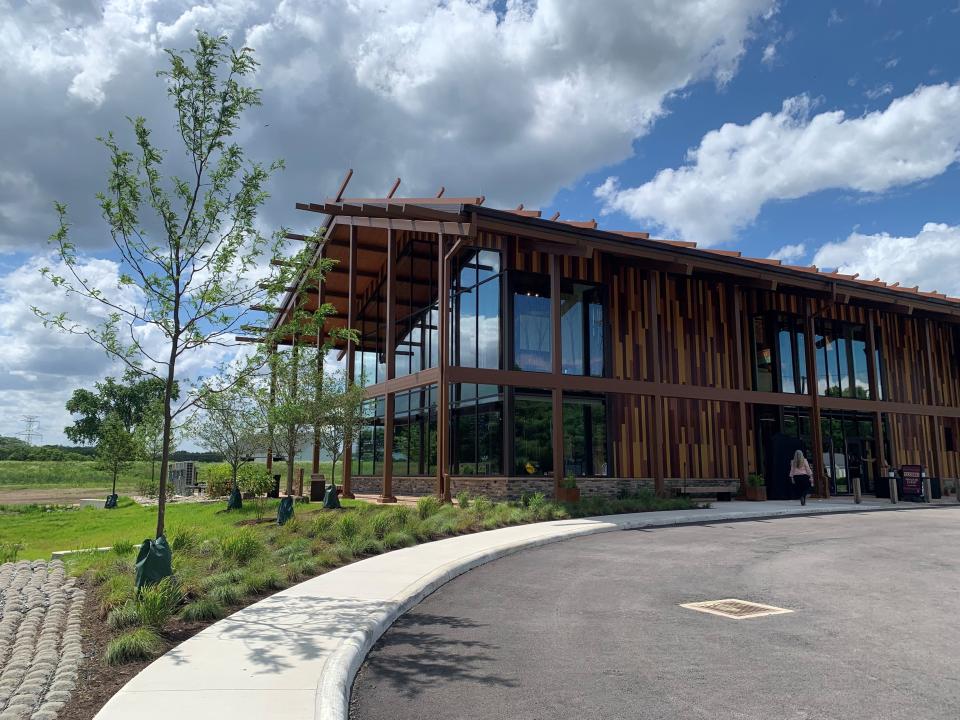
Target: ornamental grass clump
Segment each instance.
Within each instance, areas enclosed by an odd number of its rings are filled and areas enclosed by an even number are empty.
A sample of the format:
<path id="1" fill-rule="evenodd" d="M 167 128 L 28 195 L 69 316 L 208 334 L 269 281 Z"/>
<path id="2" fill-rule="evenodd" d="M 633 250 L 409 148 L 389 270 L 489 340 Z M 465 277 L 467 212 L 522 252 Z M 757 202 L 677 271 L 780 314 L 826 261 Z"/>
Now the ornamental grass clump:
<path id="1" fill-rule="evenodd" d="M 201 597 L 183 606 L 179 613 L 180 619 L 188 622 L 217 620 L 226 614 L 224 607 L 212 597 Z"/>
<path id="2" fill-rule="evenodd" d="M 471 498 L 470 493 L 465 490 L 457 493 L 456 498 L 458 506 L 463 510 L 469 509 Z"/>
<path id="3" fill-rule="evenodd" d="M 350 541 L 360 534 L 361 528 L 361 522 L 355 514 L 348 513 L 341 516 L 336 523 L 336 537 L 342 542 L 346 543 Z"/>
<path id="4" fill-rule="evenodd" d="M 112 551 L 117 555 L 121 557 L 129 557 L 133 552 L 135 546 L 133 542 L 127 539 L 114 541 L 112 547 Z"/>
<path id="5" fill-rule="evenodd" d="M 120 630 L 135 626 L 139 624 L 139 615 L 134 601 L 128 601 L 123 604 L 112 609 L 107 616 L 107 623 L 110 628 L 114 630 Z"/>
<path id="6" fill-rule="evenodd" d="M 438 512 L 441 506 L 440 501 L 434 496 L 430 495 L 419 498 L 417 502 L 417 512 L 420 519 L 425 519 Z"/>
<path id="7" fill-rule="evenodd" d="M 154 585 L 143 587 L 135 601 L 135 606 L 140 625 L 153 629 L 159 632 L 163 630 L 174 615 L 183 599 L 182 591 L 177 580 L 171 577 L 165 577 L 158 583 Z"/>
<path id="8" fill-rule="evenodd" d="M 370 529 L 375 537 L 382 540 L 393 528 L 394 524 L 390 511 L 381 511 L 374 515 L 369 522 Z"/>
<path id="9" fill-rule="evenodd" d="M 234 562 L 238 564 L 244 564 L 264 553 L 266 548 L 264 542 L 256 532 L 249 528 L 245 528 L 222 539 L 220 545 L 220 554 L 225 560 Z"/>
<path id="10" fill-rule="evenodd" d="M 118 665 L 126 663 L 147 660 L 157 656 L 162 652 L 164 645 L 158 634 L 150 628 L 140 627 L 125 633 L 113 639 L 108 643 L 105 653 L 105 660 L 108 665 Z"/>

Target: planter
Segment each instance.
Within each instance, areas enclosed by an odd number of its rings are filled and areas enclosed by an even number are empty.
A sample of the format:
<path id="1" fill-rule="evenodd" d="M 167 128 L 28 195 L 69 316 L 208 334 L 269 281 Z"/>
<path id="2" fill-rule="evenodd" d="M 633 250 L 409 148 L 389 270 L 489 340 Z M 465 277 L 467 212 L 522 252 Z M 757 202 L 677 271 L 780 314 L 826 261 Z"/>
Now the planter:
<path id="1" fill-rule="evenodd" d="M 748 501 L 767 501 L 767 498 L 766 486 L 758 486 L 747 484 L 745 487 L 745 496 Z"/>
<path id="2" fill-rule="evenodd" d="M 578 487 L 570 488 L 564 488 L 562 487 L 557 489 L 557 501 L 561 502 L 574 503 L 579 502 L 580 498 L 580 490 Z"/>

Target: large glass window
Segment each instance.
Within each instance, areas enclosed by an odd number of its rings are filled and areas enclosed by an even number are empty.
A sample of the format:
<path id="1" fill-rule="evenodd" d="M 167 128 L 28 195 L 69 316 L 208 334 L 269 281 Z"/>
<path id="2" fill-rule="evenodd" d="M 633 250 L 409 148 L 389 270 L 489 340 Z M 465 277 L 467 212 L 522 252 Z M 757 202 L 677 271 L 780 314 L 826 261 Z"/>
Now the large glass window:
<path id="1" fill-rule="evenodd" d="M 437 393 L 436 386 L 429 386 L 395 394 L 393 462 L 395 476 L 413 476 L 432 475 L 436 473 L 436 447 Z"/>
<path id="2" fill-rule="evenodd" d="M 768 392 L 772 392 L 774 388 L 773 377 L 774 373 L 773 358 L 773 350 L 767 337 L 767 324 L 764 318 L 758 316 L 753 319 L 754 371 L 754 382 L 755 390 Z"/>
<path id="3" fill-rule="evenodd" d="M 513 280 L 513 355 L 511 369 L 538 372 L 551 372 L 551 344 L 552 340 L 551 325 L 550 281 L 549 276 L 520 273 L 515 273 Z"/>
<path id="4" fill-rule="evenodd" d="M 868 365 L 870 361 L 866 339 L 867 329 L 863 326 L 824 320 L 817 323 L 816 351 L 818 380 L 818 393 L 826 396 L 870 399 L 875 397 L 870 387 Z M 873 361 L 876 362 L 878 387 L 882 390 L 879 351 Z"/>
<path id="5" fill-rule="evenodd" d="M 553 474 L 552 440 L 552 399 L 550 394 L 517 390 L 514 397 L 514 474 L 520 476 L 539 476 Z"/>
<path id="6" fill-rule="evenodd" d="M 382 474 L 383 468 L 384 446 L 384 419 L 385 401 L 383 397 L 366 400 L 363 404 L 363 414 L 365 422 L 359 436 L 353 440 L 352 457 L 352 474 L 358 476 L 374 476 Z"/>
<path id="7" fill-rule="evenodd" d="M 561 298 L 561 336 L 563 373 L 573 375 L 586 375 L 601 377 L 605 375 L 605 304 L 603 300 L 603 289 L 596 285 L 576 282 L 572 283 L 565 282 Z"/>
<path id="8" fill-rule="evenodd" d="M 500 369 L 500 341 L 501 333 L 500 320 L 501 276 L 500 256 L 498 251 L 470 248 L 462 254 L 458 272 L 456 273 L 452 309 L 455 326 L 452 334 L 453 342 L 453 363 L 458 366 Z"/>
<path id="9" fill-rule="evenodd" d="M 454 475 L 494 475 L 503 473 L 502 453 L 503 443 L 503 405 L 502 388 L 497 386 L 468 384 L 451 385 L 451 470 Z"/>
<path id="10" fill-rule="evenodd" d="M 609 472 L 607 456 L 607 429 L 604 397 L 575 397 L 565 396 L 563 404 L 564 450 L 564 475 L 583 476 L 607 476 Z"/>

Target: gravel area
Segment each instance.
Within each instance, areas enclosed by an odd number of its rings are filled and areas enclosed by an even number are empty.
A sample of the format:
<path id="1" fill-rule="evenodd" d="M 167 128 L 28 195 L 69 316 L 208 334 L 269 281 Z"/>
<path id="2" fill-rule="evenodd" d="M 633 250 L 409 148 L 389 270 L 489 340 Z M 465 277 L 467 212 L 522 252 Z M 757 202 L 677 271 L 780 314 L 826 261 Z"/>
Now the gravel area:
<path id="1" fill-rule="evenodd" d="M 69 698 L 75 686 L 82 655 L 80 632 L 85 593 L 77 584 L 76 578 L 68 578 L 62 561 L 23 561 L 0 565 L 0 720 L 53 720 Z"/>

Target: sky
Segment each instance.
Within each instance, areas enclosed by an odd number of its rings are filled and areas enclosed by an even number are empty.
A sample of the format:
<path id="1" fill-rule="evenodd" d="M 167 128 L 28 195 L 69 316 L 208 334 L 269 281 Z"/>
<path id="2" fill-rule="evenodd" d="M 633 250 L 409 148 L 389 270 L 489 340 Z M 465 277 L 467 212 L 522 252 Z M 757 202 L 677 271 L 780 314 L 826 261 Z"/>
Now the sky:
<path id="1" fill-rule="evenodd" d="M 21 415 L 38 415 L 44 442 L 61 442 L 69 417 L 63 406 L 72 391 L 123 370 L 93 346 L 43 328 L 30 306 L 97 319 L 99 309 L 58 295 L 38 273 L 51 259 L 46 239 L 56 228 L 53 201 L 66 202 L 84 271 L 108 287 L 121 272 L 94 197 L 105 186 L 107 154 L 95 139 L 110 131 L 130 145 L 129 116 L 144 115 L 158 144 L 174 148 L 171 109 L 156 71 L 165 67 L 164 48 L 188 48 L 197 29 L 228 35 L 233 44 L 252 47 L 261 65 L 254 81 L 263 91 L 263 106 L 250 113 L 238 134 L 251 159 L 285 159 L 286 169 L 271 181 L 271 196 L 258 219 L 261 227 L 310 231 L 317 222 L 294 210 L 294 203 L 332 196 L 347 168 L 355 169 L 349 195 L 381 195 L 401 176 L 401 195 L 484 194 L 490 206 L 539 208 L 571 220 L 596 218 L 602 228 L 632 230 L 873 277 L 960 296 L 960 52 L 960 1 L 849 0 L 843 3 L 793 0 L 567 0 L 468 2 L 464 0 L 314 0 L 189 2 L 174 0 L 0 0 L 0 401 L 0 435 L 22 431 Z M 182 369 L 185 376 L 204 372 L 227 351 L 196 354 Z"/>

